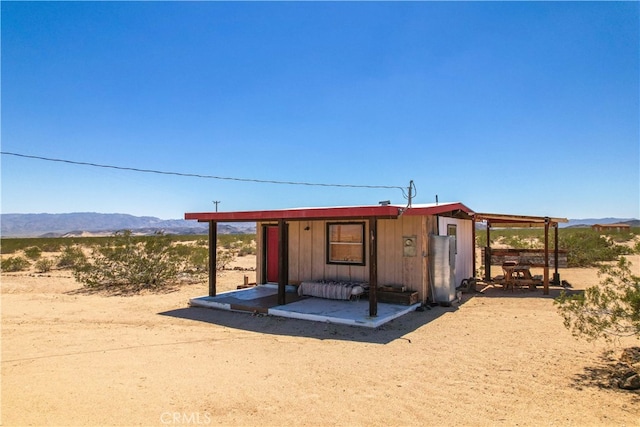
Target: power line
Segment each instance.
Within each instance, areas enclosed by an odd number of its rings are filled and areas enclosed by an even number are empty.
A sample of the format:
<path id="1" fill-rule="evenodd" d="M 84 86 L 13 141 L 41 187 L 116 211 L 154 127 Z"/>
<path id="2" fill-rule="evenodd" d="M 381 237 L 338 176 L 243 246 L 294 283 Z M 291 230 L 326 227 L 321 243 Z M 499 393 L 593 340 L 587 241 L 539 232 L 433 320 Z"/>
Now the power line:
<path id="1" fill-rule="evenodd" d="M 209 179 L 259 183 L 271 184 L 290 185 L 316 186 L 327 187 L 352 188 L 385 189 L 399 189 L 404 193 L 404 188 L 399 186 L 369 185 L 341 184 L 313 183 L 307 182 L 287 181 L 267 180 L 244 178 L 230 177 L 226 177 L 188 173 L 165 171 L 118 166 L 76 161 L 38 156 L 28 155 L 11 152 L 0 151 L 0 154 L 25 158 L 32 159 L 70 164 L 112 169 L 156 174 Z"/>

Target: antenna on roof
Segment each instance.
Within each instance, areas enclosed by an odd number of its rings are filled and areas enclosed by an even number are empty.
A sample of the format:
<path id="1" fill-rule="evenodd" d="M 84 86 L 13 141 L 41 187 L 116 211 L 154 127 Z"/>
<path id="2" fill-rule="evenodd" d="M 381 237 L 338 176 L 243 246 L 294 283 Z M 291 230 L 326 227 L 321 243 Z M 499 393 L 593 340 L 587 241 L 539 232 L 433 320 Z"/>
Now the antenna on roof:
<path id="1" fill-rule="evenodd" d="M 438 204 L 438 196 L 436 193 L 435 198 L 435 202 L 437 206 Z"/>

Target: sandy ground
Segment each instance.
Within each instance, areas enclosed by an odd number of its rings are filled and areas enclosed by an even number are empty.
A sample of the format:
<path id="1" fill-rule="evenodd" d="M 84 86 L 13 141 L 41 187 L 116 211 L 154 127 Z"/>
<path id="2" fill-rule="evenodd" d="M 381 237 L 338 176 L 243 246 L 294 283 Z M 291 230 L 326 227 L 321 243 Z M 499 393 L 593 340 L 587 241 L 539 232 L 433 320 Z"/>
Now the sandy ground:
<path id="1" fill-rule="evenodd" d="M 206 294 L 207 284 L 186 285 L 176 292 L 122 297 L 83 294 L 69 272 L 55 271 L 49 274 L 11 273 L 2 274 L 2 425 L 358 425 L 377 426 L 400 425 L 468 426 L 499 425 L 640 425 L 640 393 L 611 388 L 602 372 L 623 346 L 638 345 L 638 340 L 625 341 L 609 356 L 603 343 L 592 344 L 574 339 L 562 324 L 551 299 L 539 291 L 485 289 L 483 293 L 467 295 L 459 306 L 414 312 L 374 330 L 369 329 L 187 307 L 188 298 Z M 599 282 L 594 269 L 563 269 L 560 277 L 579 289 Z M 227 272 L 218 280 L 221 290 L 235 288 L 249 272 Z M 243 257 L 238 263 L 253 266 L 253 257 Z M 634 256 L 634 268 L 640 265 L 640 257 Z"/>

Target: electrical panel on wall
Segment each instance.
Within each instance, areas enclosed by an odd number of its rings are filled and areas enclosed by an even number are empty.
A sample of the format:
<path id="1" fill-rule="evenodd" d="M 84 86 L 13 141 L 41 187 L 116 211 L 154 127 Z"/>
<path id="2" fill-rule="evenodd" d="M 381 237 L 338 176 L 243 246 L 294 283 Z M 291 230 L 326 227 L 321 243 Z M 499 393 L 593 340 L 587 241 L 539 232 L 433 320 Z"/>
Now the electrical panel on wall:
<path id="1" fill-rule="evenodd" d="M 417 252 L 417 236 L 413 235 L 415 236 L 403 236 L 403 256 L 406 257 L 415 257 Z"/>

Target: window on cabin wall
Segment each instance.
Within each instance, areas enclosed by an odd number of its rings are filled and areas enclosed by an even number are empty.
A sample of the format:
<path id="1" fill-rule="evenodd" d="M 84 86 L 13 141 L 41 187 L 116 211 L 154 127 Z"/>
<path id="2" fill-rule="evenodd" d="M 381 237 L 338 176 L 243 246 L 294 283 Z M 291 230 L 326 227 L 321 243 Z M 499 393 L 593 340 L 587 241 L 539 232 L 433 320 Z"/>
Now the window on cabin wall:
<path id="1" fill-rule="evenodd" d="M 327 255 L 327 264 L 365 265 L 365 247 L 364 243 L 365 237 L 365 222 L 357 222 L 355 223 L 327 223 L 327 247 L 326 251 Z"/>

